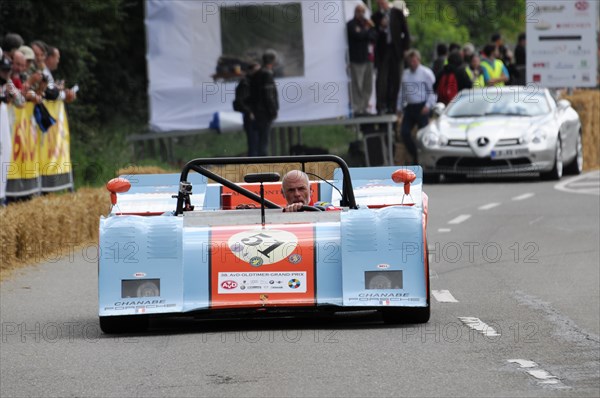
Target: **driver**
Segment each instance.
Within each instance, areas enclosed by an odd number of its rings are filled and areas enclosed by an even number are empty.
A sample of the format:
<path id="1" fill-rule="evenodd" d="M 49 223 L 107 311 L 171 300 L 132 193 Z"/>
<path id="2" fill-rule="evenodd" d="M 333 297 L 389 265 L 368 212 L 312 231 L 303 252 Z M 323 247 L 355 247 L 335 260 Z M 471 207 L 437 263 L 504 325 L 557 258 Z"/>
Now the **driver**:
<path id="1" fill-rule="evenodd" d="M 307 174 L 299 170 L 291 170 L 282 178 L 282 194 L 286 200 L 287 204 L 283 211 L 286 212 L 300 212 L 303 206 L 313 206 L 322 211 L 337 210 L 341 210 L 341 208 L 335 207 L 331 203 L 323 202 L 314 203 L 311 199 L 310 182 Z"/>
<path id="2" fill-rule="evenodd" d="M 285 174 L 282 180 L 282 195 L 285 197 L 287 204 L 283 211 L 287 212 L 297 212 L 305 205 L 312 205 L 310 197 L 310 184 L 307 174 L 299 170 L 292 170 Z"/>

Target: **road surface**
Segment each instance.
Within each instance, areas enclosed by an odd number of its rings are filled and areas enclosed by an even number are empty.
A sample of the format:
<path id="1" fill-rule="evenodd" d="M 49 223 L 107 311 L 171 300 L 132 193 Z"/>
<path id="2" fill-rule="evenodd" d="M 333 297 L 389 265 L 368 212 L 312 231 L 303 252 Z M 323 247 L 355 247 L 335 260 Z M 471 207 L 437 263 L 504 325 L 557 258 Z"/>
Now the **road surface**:
<path id="1" fill-rule="evenodd" d="M 328 317 L 213 321 L 182 319 L 153 321 L 151 332 L 130 336 L 106 336 L 100 332 L 97 320 L 97 272 L 94 246 L 81 248 L 60 259 L 45 258 L 40 265 L 26 270 L 0 285 L 0 397 L 53 396 L 132 397 L 161 396 L 350 396 L 438 396 L 591 397 L 600 395 L 600 275 L 599 239 L 600 235 L 600 173 L 594 172 L 558 184 L 526 179 L 442 184 L 425 187 L 430 197 L 429 240 L 431 261 L 432 317 L 427 325 L 387 326 L 374 314 L 357 314 Z"/>

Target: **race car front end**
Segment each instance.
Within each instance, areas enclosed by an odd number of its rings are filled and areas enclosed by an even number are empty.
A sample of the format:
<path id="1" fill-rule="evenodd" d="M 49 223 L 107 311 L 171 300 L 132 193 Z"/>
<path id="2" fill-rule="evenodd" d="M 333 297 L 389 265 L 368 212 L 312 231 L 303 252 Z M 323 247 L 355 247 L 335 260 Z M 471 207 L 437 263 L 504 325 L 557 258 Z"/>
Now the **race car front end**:
<path id="1" fill-rule="evenodd" d="M 391 322 L 426 322 L 429 318 L 429 285 L 425 241 L 426 213 L 423 205 L 420 168 L 415 168 L 417 180 L 413 182 L 409 205 L 401 204 L 403 187 L 393 182 L 389 176 L 397 168 L 350 169 L 355 185 L 357 208 L 345 207 L 336 211 L 284 213 L 279 209 L 265 209 L 265 221 L 263 225 L 260 209 L 230 210 L 211 210 L 200 208 L 219 201 L 222 190 L 207 186 L 203 180 L 193 186 L 203 193 L 202 206 L 177 216 L 171 212 L 156 216 L 114 214 L 101 220 L 100 232 L 99 295 L 99 315 L 102 329 L 109 333 L 133 328 L 142 329 L 148 326 L 148 316 L 242 312 L 247 313 L 310 311 L 384 310 L 384 319 Z M 330 185 L 320 182 L 328 188 L 319 189 L 320 199 L 339 205 Z M 342 192 L 345 176 L 329 182 Z M 377 197 L 368 193 L 380 193 L 379 206 L 367 203 Z"/>

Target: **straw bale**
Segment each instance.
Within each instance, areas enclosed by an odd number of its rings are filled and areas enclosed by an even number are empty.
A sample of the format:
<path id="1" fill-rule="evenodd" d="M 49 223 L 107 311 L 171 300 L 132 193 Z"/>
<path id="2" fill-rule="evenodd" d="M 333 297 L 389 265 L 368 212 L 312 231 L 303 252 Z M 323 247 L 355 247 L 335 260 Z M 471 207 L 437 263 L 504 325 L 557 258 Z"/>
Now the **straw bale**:
<path id="1" fill-rule="evenodd" d="M 596 169 L 600 167 L 600 90 L 577 90 L 572 95 L 563 97 L 570 101 L 573 107 L 579 114 L 582 124 L 584 160 L 584 170 Z"/>

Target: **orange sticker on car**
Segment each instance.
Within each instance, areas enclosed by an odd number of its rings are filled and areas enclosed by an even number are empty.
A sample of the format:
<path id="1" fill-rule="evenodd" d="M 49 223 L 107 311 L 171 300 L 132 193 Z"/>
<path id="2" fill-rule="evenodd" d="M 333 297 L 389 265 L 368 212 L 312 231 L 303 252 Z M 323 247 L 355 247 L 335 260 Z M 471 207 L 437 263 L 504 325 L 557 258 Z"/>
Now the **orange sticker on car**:
<path id="1" fill-rule="evenodd" d="M 210 266 L 211 288 L 211 308 L 225 308 L 263 306 L 298 306 L 315 305 L 315 289 L 314 228 L 313 224 L 294 224 L 292 225 L 270 225 L 264 229 L 259 226 L 216 227 L 211 232 Z"/>

